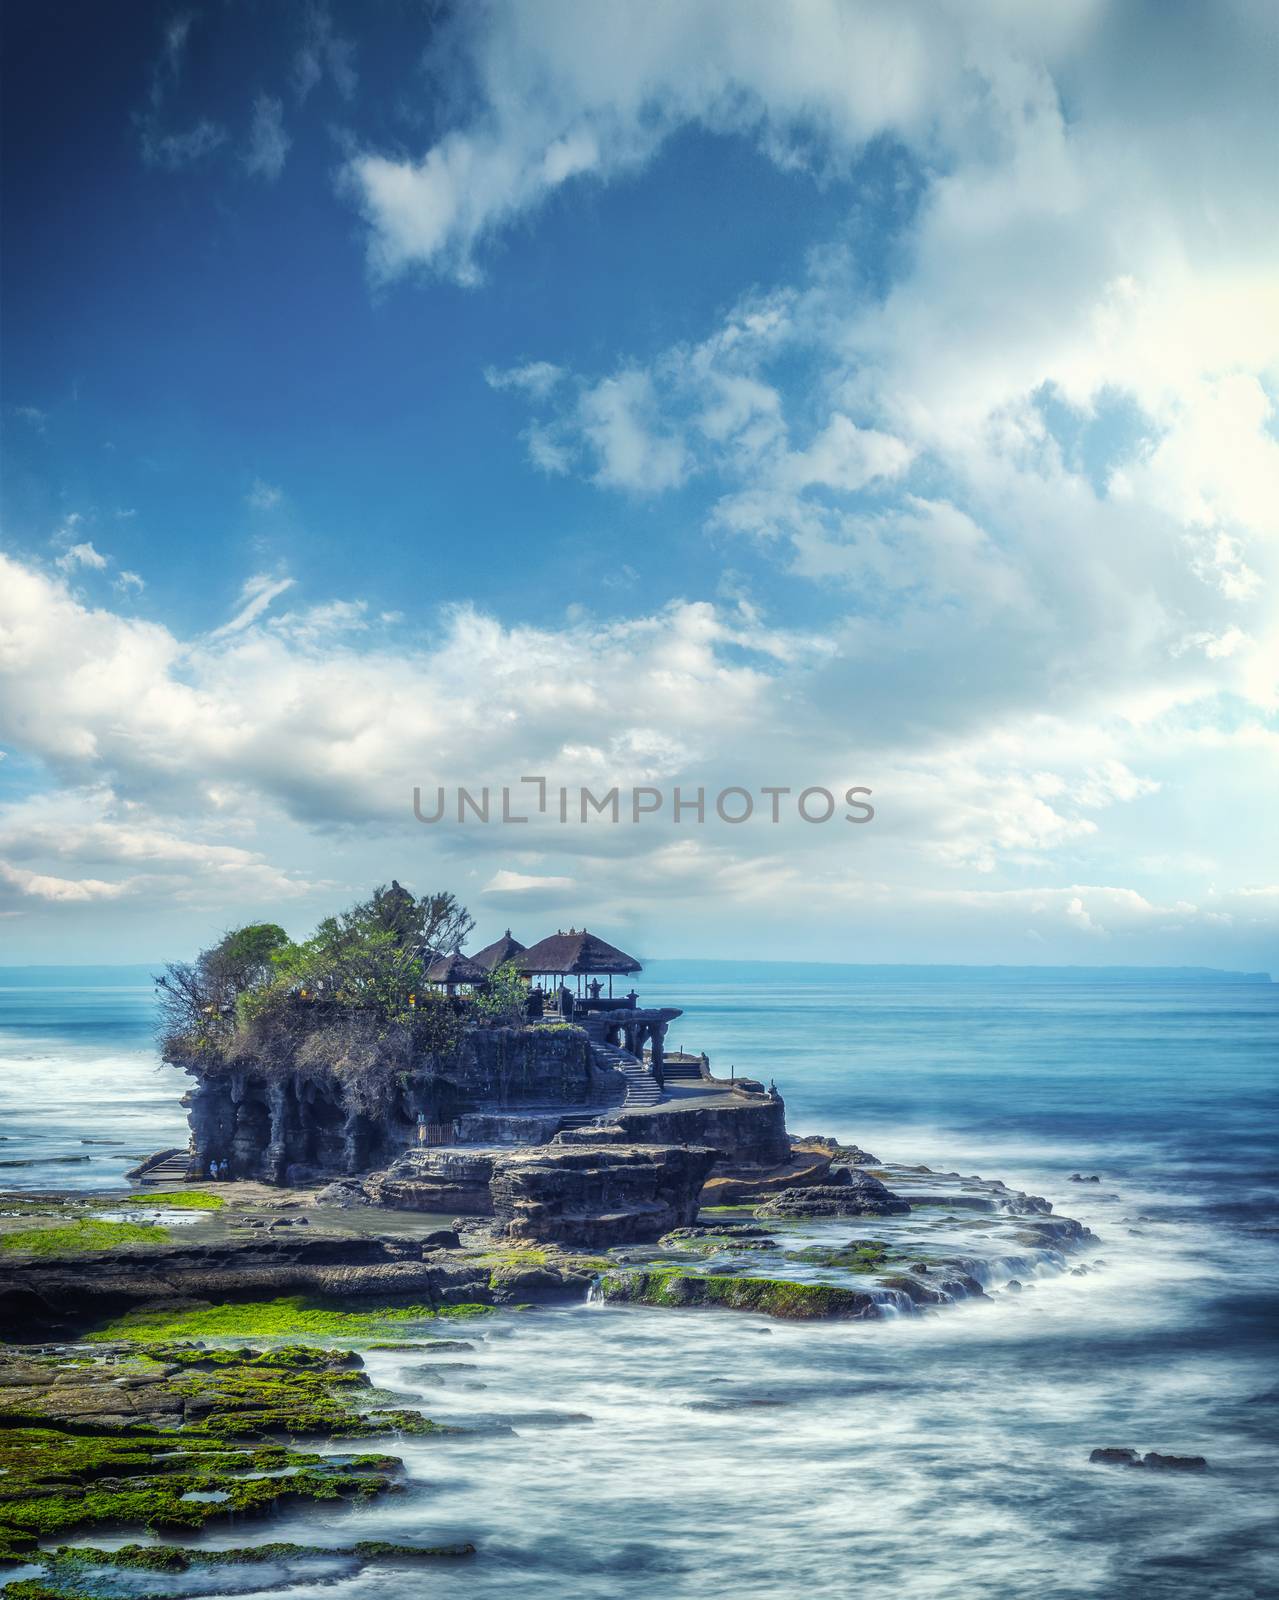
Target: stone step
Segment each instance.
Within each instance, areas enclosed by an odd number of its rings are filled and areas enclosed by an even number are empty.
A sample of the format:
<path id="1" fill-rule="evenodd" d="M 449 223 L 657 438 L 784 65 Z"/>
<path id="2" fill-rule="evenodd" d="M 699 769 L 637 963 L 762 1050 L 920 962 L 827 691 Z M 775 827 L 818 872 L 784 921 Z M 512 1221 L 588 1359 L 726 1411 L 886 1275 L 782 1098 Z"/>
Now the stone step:
<path id="1" fill-rule="evenodd" d="M 147 1171 L 139 1181 L 145 1183 L 186 1180 L 191 1157 L 187 1156 L 170 1158 Z"/>

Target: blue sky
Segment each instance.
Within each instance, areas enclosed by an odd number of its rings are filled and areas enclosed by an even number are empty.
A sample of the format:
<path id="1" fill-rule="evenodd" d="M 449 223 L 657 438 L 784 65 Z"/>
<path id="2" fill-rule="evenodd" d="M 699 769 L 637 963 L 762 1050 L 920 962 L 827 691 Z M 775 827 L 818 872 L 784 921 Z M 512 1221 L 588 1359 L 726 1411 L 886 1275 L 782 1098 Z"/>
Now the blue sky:
<path id="1" fill-rule="evenodd" d="M 1276 381 L 1274 16 L 1260 4 L 892 7 L 851 0 L 593 6 L 536 4 L 10 6 L 5 26 L 0 672 L 0 937 L 6 960 L 153 959 L 265 914 L 301 932 L 324 908 L 386 878 L 457 888 L 490 934 L 588 920 L 657 954 L 789 955 L 876 960 L 1276 964 L 1279 882 L 1266 806 L 1275 786 Z M 803 826 L 422 828 L 410 816 L 411 785 L 509 783 L 527 771 L 572 785 L 870 785 L 878 814 L 868 828 Z"/>

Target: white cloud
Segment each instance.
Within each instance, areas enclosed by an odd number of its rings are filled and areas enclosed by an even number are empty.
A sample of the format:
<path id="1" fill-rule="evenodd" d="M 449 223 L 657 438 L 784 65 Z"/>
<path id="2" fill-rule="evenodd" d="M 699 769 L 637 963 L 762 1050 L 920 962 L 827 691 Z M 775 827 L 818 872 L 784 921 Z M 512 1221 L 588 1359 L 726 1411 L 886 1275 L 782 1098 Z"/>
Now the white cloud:
<path id="1" fill-rule="evenodd" d="M 69 573 L 78 568 L 105 569 L 109 559 L 97 550 L 90 541 L 74 544 L 55 560 L 58 569 Z"/>
<path id="2" fill-rule="evenodd" d="M 560 891 L 571 891 L 575 886 L 574 879 L 564 876 L 536 876 L 505 869 L 495 873 L 481 891 L 486 894 L 516 894 L 525 895 L 535 892 Z"/>
<path id="3" fill-rule="evenodd" d="M 213 631 L 209 637 L 215 640 L 240 632 L 251 626 L 268 608 L 275 599 L 294 585 L 295 579 L 262 573 L 255 575 L 246 581 L 242 588 L 239 599 L 239 609 L 228 622 Z"/>
<path id="4" fill-rule="evenodd" d="M 236 629 L 185 642 L 160 625 L 83 604 L 61 580 L 5 557 L 0 568 L 0 739 L 43 764 L 62 786 L 0 812 L 0 850 L 11 862 L 13 903 L 26 914 L 50 894 L 72 903 L 202 908 L 213 930 L 230 916 L 315 898 L 314 860 L 354 859 L 330 899 L 383 878 L 407 845 L 430 856 L 429 874 L 491 904 L 617 925 L 620 909 L 668 935 L 673 914 L 692 952 L 742 912 L 779 937 L 802 905 L 806 927 L 838 932 L 855 906 L 901 959 L 947 959 L 976 939 L 987 959 L 1025 959 L 1024 939 L 1045 941 L 1029 959 L 1067 958 L 1087 919 L 1106 939 L 1106 959 L 1167 959 L 1229 933 L 1248 965 L 1279 922 L 1279 905 L 1262 895 L 1237 896 L 1258 879 L 1248 827 L 1237 824 L 1202 836 L 1202 890 L 1154 897 L 1117 879 L 1072 872 L 1082 859 L 1125 867 L 1161 836 L 1150 808 L 1187 805 L 1186 775 L 1200 773 L 1215 815 L 1232 817 L 1268 770 L 1279 780 L 1279 740 L 1261 727 L 1213 737 L 1177 721 L 1135 728 L 1118 717 L 998 716 L 971 738 L 898 727 L 868 738 L 856 700 L 825 701 L 821 675 L 840 666 L 835 640 L 770 627 L 749 604 L 682 603 L 621 622 L 509 628 L 468 608 L 447 613 L 430 647 L 384 647 L 358 602 L 335 601 L 275 618 L 244 616 L 283 580 L 262 575 L 245 586 Z M 614 784 L 696 787 L 870 783 L 879 813 L 871 829 L 741 828 L 612 827 L 564 828 L 535 814 L 524 828 L 424 829 L 409 820 L 413 785 L 515 786 L 530 772 L 599 794 Z M 1177 776 L 1170 788 L 1142 765 L 1154 760 Z"/>
<path id="5" fill-rule="evenodd" d="M 682 439 L 658 421 L 653 385 L 647 373 L 632 369 L 604 380 L 582 394 L 578 403 L 578 423 L 582 435 L 594 452 L 596 462 L 595 481 L 604 486 L 652 494 L 680 486 L 692 470 L 692 460 Z"/>
<path id="6" fill-rule="evenodd" d="M 469 73 L 481 89 L 479 107 L 470 123 L 447 132 L 417 160 L 361 152 L 346 167 L 346 180 L 369 224 L 369 265 L 382 278 L 423 266 L 471 283 L 479 278 L 476 255 L 492 234 L 576 180 L 615 177 L 648 161 L 673 131 L 687 122 L 746 135 L 787 168 L 803 163 L 797 143 L 807 133 L 824 162 L 882 132 L 926 139 L 946 90 L 954 92 L 979 62 L 947 11 L 922 15 L 848 0 L 815 0 L 800 11 L 751 0 L 706 0 L 694 5 L 657 0 L 641 9 L 605 0 L 586 13 L 570 0 L 548 0 L 534 11 L 512 4 L 461 12 L 437 66 L 441 75 Z M 1061 34 L 1061 23 L 1048 21 L 1037 30 L 1019 23 L 1016 33 Z M 1017 45 L 1017 39 L 992 46 L 996 55 Z"/>
<path id="7" fill-rule="evenodd" d="M 771 627 L 745 599 L 717 607 L 685 602 L 607 626 L 580 612 L 564 626 L 509 628 L 472 610 L 450 613 L 430 646 L 392 654 L 350 599 L 265 619 L 282 578 L 254 578 L 231 622 L 201 642 L 83 606 L 60 584 L 25 573 L 3 653 L 14 678 L 7 728 L 68 783 L 106 780 L 139 805 L 178 795 L 202 815 L 234 816 L 259 803 L 312 826 L 393 825 L 413 781 L 486 781 L 535 770 L 583 781 L 873 781 L 880 815 L 834 862 L 827 842 L 652 837 L 560 838 L 498 868 L 520 879 L 569 880 L 608 905 L 681 906 L 681 929 L 738 904 L 763 907 L 770 928 L 796 903 L 837 927 L 855 905 L 885 929 L 913 927 L 915 959 L 932 959 L 928 938 L 1006 940 L 1001 950 L 1147 952 L 1187 940 L 1272 938 L 1276 919 L 1257 796 L 1275 787 L 1279 461 L 1274 404 L 1279 338 L 1269 146 L 1274 106 L 1263 20 L 1246 4 L 1155 13 L 1088 0 L 1071 7 L 887 7 L 851 0 L 613 3 L 462 7 L 437 29 L 436 87 L 464 81 L 468 94 L 436 96 L 439 133 L 420 151 L 357 150 L 342 179 L 364 216 L 374 277 L 424 273 L 477 282 L 502 231 L 529 223 L 551 196 L 636 173 L 680 127 L 745 140 L 847 215 L 794 283 L 751 293 L 696 335 L 663 350 L 609 351 L 593 370 L 571 371 L 556 351 L 485 376 L 529 407 L 515 426 L 536 469 L 636 495 L 673 491 L 766 593 L 770 562 L 821 591 L 822 630 Z M 874 276 L 861 190 L 879 168 L 914 191 L 913 209 Z M 350 64 L 317 8 L 295 67 L 300 97 Z M 452 859 L 484 885 L 507 839 L 450 835 Z"/>
<path id="8" fill-rule="evenodd" d="M 25 900 L 59 903 L 66 903 L 116 899 L 129 892 L 129 885 L 94 879 L 68 879 L 41 874 L 14 867 L 0 860 L 0 906 L 7 901 L 10 907 Z"/>
<path id="9" fill-rule="evenodd" d="M 861 428 L 837 411 L 807 450 L 789 455 L 778 469 L 780 486 L 801 489 L 816 485 L 844 491 L 859 490 L 876 481 L 898 478 L 905 472 L 916 452 L 912 446 L 899 439 L 871 428 Z"/>
<path id="10" fill-rule="evenodd" d="M 246 171 L 251 175 L 261 177 L 270 182 L 276 181 L 282 173 L 292 141 L 285 130 L 283 120 L 283 105 L 280 99 L 260 93 L 255 99 L 251 126 L 243 159 Z"/>

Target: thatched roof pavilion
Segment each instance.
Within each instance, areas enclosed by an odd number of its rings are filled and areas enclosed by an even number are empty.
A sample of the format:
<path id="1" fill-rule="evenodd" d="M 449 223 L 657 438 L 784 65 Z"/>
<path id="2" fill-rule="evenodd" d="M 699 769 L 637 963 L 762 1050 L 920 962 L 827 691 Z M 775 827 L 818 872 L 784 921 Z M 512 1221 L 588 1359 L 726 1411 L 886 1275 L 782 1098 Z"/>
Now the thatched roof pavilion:
<path id="1" fill-rule="evenodd" d="M 501 938 L 477 952 L 471 959 L 478 965 L 491 972 L 498 967 L 513 961 L 519 956 L 525 953 L 526 947 L 512 936 L 509 927 Z"/>
<path id="2" fill-rule="evenodd" d="M 480 985 L 489 977 L 488 970 L 457 950 L 449 955 L 438 955 L 425 970 L 426 982 L 443 986 L 450 992 L 457 985 Z"/>
<path id="3" fill-rule="evenodd" d="M 542 940 L 516 957 L 514 964 L 521 974 L 564 976 L 621 975 L 642 971 L 641 962 L 588 931 L 570 929 L 567 934 L 561 931 Z"/>

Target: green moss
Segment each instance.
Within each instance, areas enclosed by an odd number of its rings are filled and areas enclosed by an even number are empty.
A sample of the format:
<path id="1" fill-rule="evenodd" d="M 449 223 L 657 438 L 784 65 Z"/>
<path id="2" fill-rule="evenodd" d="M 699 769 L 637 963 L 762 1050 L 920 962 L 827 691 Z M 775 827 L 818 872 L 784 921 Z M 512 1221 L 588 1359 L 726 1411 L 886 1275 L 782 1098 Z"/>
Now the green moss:
<path id="1" fill-rule="evenodd" d="M 0 1593 L 4 1600 L 100 1600 L 100 1597 L 80 1588 L 74 1590 L 63 1587 L 52 1587 L 41 1579 L 25 1579 L 8 1583 Z"/>
<path id="2" fill-rule="evenodd" d="M 359 1337 L 393 1331 L 401 1324 L 433 1320 L 437 1317 L 476 1314 L 491 1308 L 470 1306 L 434 1309 L 424 1304 L 384 1305 L 355 1309 L 351 1302 L 338 1304 L 300 1295 L 265 1300 L 218 1304 L 175 1311 L 154 1309 L 129 1312 L 87 1336 L 88 1341 L 111 1342 L 127 1340 L 145 1344 L 197 1339 Z"/>
<path id="3" fill-rule="evenodd" d="M 541 1248 L 530 1247 L 488 1251 L 478 1258 L 478 1264 L 485 1267 L 497 1269 L 543 1266 L 547 1264 L 549 1257 L 548 1251 Z"/>
<path id="4" fill-rule="evenodd" d="M 0 1433 L 0 1531 L 12 1547 L 31 1537 L 46 1539 L 77 1528 L 98 1526 L 193 1530 L 219 1518 L 265 1513 L 283 1504 L 313 1501 L 359 1501 L 388 1488 L 400 1465 L 391 1457 L 362 1457 L 340 1461 L 277 1446 L 262 1450 L 233 1449 L 197 1428 L 178 1433 L 142 1429 L 119 1433 L 69 1433 L 58 1428 L 10 1427 Z M 214 1500 L 184 1498 L 213 1491 L 220 1496 Z M 249 1477 L 252 1471 L 289 1475 Z"/>
<path id="5" fill-rule="evenodd" d="M 823 1267 L 834 1268 L 856 1273 L 877 1273 L 899 1254 L 881 1240 L 855 1240 L 845 1245 L 835 1247 L 815 1245 L 787 1253 L 788 1258 Z"/>
<path id="6" fill-rule="evenodd" d="M 0 1566 L 15 1564 L 25 1559 L 28 1553 L 37 1546 L 35 1536 L 0 1524 Z"/>
<path id="7" fill-rule="evenodd" d="M 158 1191 L 152 1194 L 136 1194 L 115 1202 L 103 1202 L 114 1206 L 137 1206 L 186 1210 L 213 1211 L 223 1208 L 227 1203 L 224 1196 L 196 1190 L 179 1191 Z"/>
<path id="8" fill-rule="evenodd" d="M 81 1546 L 60 1546 L 48 1559 L 52 1568 L 107 1567 L 121 1570 L 163 1573 L 185 1572 L 193 1568 L 250 1565 L 320 1556 L 358 1557 L 364 1560 L 407 1560 L 453 1558 L 474 1554 L 475 1546 L 467 1542 L 438 1546 L 421 1546 L 389 1541 L 367 1540 L 337 1547 L 279 1541 L 222 1549 L 190 1549 L 174 1545 L 127 1545 L 111 1551 Z"/>
<path id="9" fill-rule="evenodd" d="M 747 1251 L 771 1251 L 776 1249 L 776 1241 L 771 1238 L 740 1237 L 731 1233 L 696 1233 L 681 1229 L 663 1237 L 658 1243 L 661 1248 L 677 1255 L 711 1256 L 728 1250 Z"/>
<path id="10" fill-rule="evenodd" d="M 369 1562 L 407 1564 L 462 1559 L 475 1554 L 475 1546 L 467 1541 L 435 1547 L 372 1540 L 341 1546 L 273 1542 L 223 1549 L 190 1549 L 175 1545 L 127 1545 L 115 1550 L 64 1546 L 39 1558 L 46 1567 L 43 1577 L 11 1583 L 2 1592 L 4 1600 L 110 1600 L 120 1592 L 116 1572 L 156 1579 L 156 1587 L 142 1590 L 130 1585 L 136 1600 L 164 1600 L 170 1589 L 163 1580 L 179 1574 L 206 1574 L 215 1585 L 219 1569 L 286 1563 L 305 1581 L 307 1563 L 343 1559 L 354 1569 Z"/>
<path id="11" fill-rule="evenodd" d="M 796 1283 L 787 1280 L 689 1273 L 668 1269 L 607 1274 L 601 1278 L 599 1288 L 605 1300 L 661 1307 L 717 1306 L 797 1320 L 876 1315 L 873 1300 L 861 1291 L 826 1285 Z"/>
<path id="12" fill-rule="evenodd" d="M 126 1222 L 108 1222 L 91 1218 L 51 1227 L 34 1227 L 5 1233 L 0 1239 L 0 1249 L 40 1256 L 56 1256 L 106 1250 L 133 1243 L 161 1243 L 169 1238 L 169 1230 L 159 1226 Z"/>

